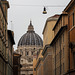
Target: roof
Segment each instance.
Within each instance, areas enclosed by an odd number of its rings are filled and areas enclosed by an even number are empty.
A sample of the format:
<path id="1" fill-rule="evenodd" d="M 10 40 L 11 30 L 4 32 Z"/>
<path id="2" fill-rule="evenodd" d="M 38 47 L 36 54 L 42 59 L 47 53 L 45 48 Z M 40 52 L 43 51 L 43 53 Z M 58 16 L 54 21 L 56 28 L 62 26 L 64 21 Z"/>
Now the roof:
<path id="1" fill-rule="evenodd" d="M 57 21 L 60 15 L 57 14 L 48 18 L 47 19 L 42 33 L 43 34 L 47 25 L 47 22 L 52 21 Z"/>
<path id="2" fill-rule="evenodd" d="M 65 11 L 67 12 L 74 4 L 75 6 L 75 0 L 71 0 L 64 10 Z"/>
<path id="3" fill-rule="evenodd" d="M 60 36 L 61 32 L 67 28 L 67 25 L 64 26 L 60 28 L 60 29 L 54 38 L 50 44 L 50 46 L 53 45 L 53 44 L 57 38 L 58 37 Z"/>
<path id="4" fill-rule="evenodd" d="M 67 15 L 67 13 L 65 12 L 63 12 L 58 19 L 53 29 L 54 30 L 59 22 L 59 21 L 63 15 Z"/>
<path id="5" fill-rule="evenodd" d="M 23 46 L 26 45 L 24 46 L 28 45 L 26 46 L 30 45 L 28 46 L 32 45 L 39 46 L 43 46 L 43 42 L 40 36 L 36 33 L 35 32 L 32 24 L 31 21 L 29 27 L 28 25 L 28 29 L 27 33 L 24 34 L 20 39 L 18 43 L 18 48 L 19 46 Z"/>

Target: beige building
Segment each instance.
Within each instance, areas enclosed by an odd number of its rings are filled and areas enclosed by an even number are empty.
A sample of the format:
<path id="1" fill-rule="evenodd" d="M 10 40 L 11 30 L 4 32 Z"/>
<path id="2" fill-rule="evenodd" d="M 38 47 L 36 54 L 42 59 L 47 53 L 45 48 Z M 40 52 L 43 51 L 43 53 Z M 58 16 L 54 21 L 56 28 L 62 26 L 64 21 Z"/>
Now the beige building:
<path id="1" fill-rule="evenodd" d="M 49 17 L 46 21 L 43 31 L 42 35 L 43 33 L 43 47 L 46 47 L 44 46 L 51 43 L 51 42 L 54 37 L 54 31 L 52 30 L 55 24 L 58 19 L 59 15 L 56 15 Z"/>
<path id="2" fill-rule="evenodd" d="M 38 34 L 36 33 L 35 32 L 32 24 L 30 20 L 30 26 L 29 24 L 27 33 L 24 34 L 20 39 L 18 43 L 18 46 L 16 52 L 22 55 L 21 58 L 20 63 L 21 61 L 22 66 L 21 71 L 21 75 L 33 75 L 33 56 L 34 54 L 37 58 L 37 54 L 40 49 L 42 49 L 43 44 L 42 40 Z"/>
<path id="3" fill-rule="evenodd" d="M 52 47 L 49 46 L 51 45 L 49 45 L 53 39 L 54 37 L 54 31 L 52 30 L 59 17 L 59 15 L 55 15 L 53 16 L 48 18 L 45 25 L 43 32 L 43 48 L 44 48 L 42 53 L 43 57 L 43 75 L 47 75 L 45 74 L 49 75 L 52 75 Z"/>
<path id="4" fill-rule="evenodd" d="M 53 47 L 53 75 L 61 75 L 65 74 L 68 70 L 68 66 L 69 68 L 68 64 L 70 64 L 66 61 L 68 61 L 68 45 L 69 47 L 68 42 L 68 33 L 67 29 L 68 21 L 68 17 L 67 13 L 62 13 L 60 16 L 53 29 L 54 31 L 54 38 L 51 43 L 50 45 Z"/>
<path id="5" fill-rule="evenodd" d="M 58 19 L 59 15 L 55 15 L 53 16 L 48 18 L 45 25 L 43 32 L 43 48 L 45 49 L 39 51 L 41 52 L 38 53 L 38 57 L 35 59 L 33 63 L 34 63 L 34 68 L 33 66 L 34 72 L 33 70 L 34 74 L 35 75 L 47 75 L 45 74 L 50 75 L 52 75 L 52 47 L 50 47 L 49 43 L 51 42 L 54 36 L 54 32 L 52 30 L 55 24 Z M 50 60 L 49 61 L 49 59 L 50 59 Z"/>

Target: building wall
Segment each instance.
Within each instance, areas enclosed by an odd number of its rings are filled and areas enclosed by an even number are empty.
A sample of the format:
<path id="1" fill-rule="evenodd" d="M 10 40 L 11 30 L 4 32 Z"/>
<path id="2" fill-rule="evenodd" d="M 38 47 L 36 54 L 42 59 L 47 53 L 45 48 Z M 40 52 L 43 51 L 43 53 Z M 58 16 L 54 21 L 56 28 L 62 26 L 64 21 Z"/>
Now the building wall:
<path id="1" fill-rule="evenodd" d="M 47 75 L 45 74 L 49 75 L 52 75 L 52 53 L 51 48 L 47 48 L 47 49 L 44 55 L 43 60 L 43 75 Z"/>
<path id="2" fill-rule="evenodd" d="M 7 55 L 8 59 L 7 63 L 8 61 L 7 67 L 8 65 L 7 73 L 8 71 L 8 75 L 11 75 L 9 74 L 13 75 L 13 44 L 15 44 L 14 41 L 11 41 L 15 39 L 11 37 L 13 37 L 15 36 L 11 33 L 14 33 L 10 30 L 8 30 L 8 47 L 7 52 L 8 50 Z"/>
<path id="3" fill-rule="evenodd" d="M 65 25 L 68 25 L 68 18 L 67 20 L 68 16 L 67 15 L 63 15 L 56 26 L 54 30 L 54 37 L 55 37 L 61 27 Z M 66 14 L 67 14 L 67 13 L 66 12 Z"/>
<path id="4" fill-rule="evenodd" d="M 15 51 L 13 54 L 13 75 L 20 75 L 20 67 L 21 69 L 20 59 L 21 55 L 16 53 Z"/>
<path id="5" fill-rule="evenodd" d="M 42 57 L 43 59 L 42 52 L 44 50 L 40 49 L 37 56 L 36 61 L 35 67 L 33 67 L 37 70 L 34 71 L 37 73 L 32 75 L 43 75 L 43 62 Z"/>
<path id="6" fill-rule="evenodd" d="M 72 46 L 70 46 L 69 51 L 70 55 L 69 53 L 69 59 L 70 63 L 69 61 L 69 67 L 70 71 L 75 69 L 75 43 L 74 45 L 75 41 L 75 34 L 74 36 L 75 32 L 75 0 L 71 0 L 69 4 L 67 6 L 64 11 L 66 11 L 68 14 L 68 21 L 69 19 L 68 24 L 69 38 L 69 44 Z M 73 72 L 74 73 L 75 75 L 75 72 Z M 71 45 L 71 44 L 72 44 L 73 45 Z"/>
<path id="7" fill-rule="evenodd" d="M 68 56 L 69 50 L 68 52 L 69 47 L 68 40 L 68 31 L 67 27 L 64 26 L 68 26 L 68 15 L 66 13 L 62 13 L 59 18 L 55 26 L 54 30 L 54 34 L 55 36 L 52 42 L 53 43 L 52 48 L 53 46 L 53 75 L 62 75 L 67 73 L 69 69 L 69 60 Z M 56 38 L 56 36 L 57 36 L 57 37 Z"/>
<path id="8" fill-rule="evenodd" d="M 13 73 L 12 65 L 13 66 L 12 59 L 13 55 L 12 57 L 13 46 L 13 43 L 10 41 L 13 40 L 8 37 L 7 24 L 7 9 L 9 8 L 9 4 L 8 1 L 6 1 L 2 0 L 1 2 L 0 0 L 0 75 L 12 75 Z"/>
<path id="9" fill-rule="evenodd" d="M 35 75 L 43 75 L 43 64 L 42 60 L 41 60 L 37 68 L 37 74 Z"/>
<path id="10" fill-rule="evenodd" d="M 8 67 L 6 62 L 7 60 L 7 51 L 6 53 L 7 49 L 7 44 L 8 46 L 7 41 L 8 43 L 7 38 L 7 16 L 5 16 L 5 11 L 7 15 L 7 11 L 8 5 L 7 7 L 8 3 L 7 1 L 4 2 L 7 2 L 3 4 L 3 0 L 1 3 L 0 1 L 0 75 L 6 75 L 4 74 L 8 75 L 7 71 L 7 67 Z M 6 3 L 6 7 L 5 6 Z"/>
<path id="11" fill-rule="evenodd" d="M 45 25 L 43 32 L 43 48 L 44 48 L 42 53 L 43 55 L 43 75 L 47 75 L 45 74 L 49 75 L 52 75 L 52 50 L 49 46 L 49 45 L 52 41 L 54 37 L 54 33 L 53 28 L 55 25 L 59 17 L 59 15 L 55 15 L 53 16 L 48 18 Z M 48 44 L 48 48 L 47 46 Z M 51 66 L 48 66 L 49 65 Z"/>
<path id="12" fill-rule="evenodd" d="M 61 34 L 61 35 L 55 43 L 53 47 L 54 47 L 54 50 L 53 50 L 53 65 L 55 66 L 53 67 L 53 71 L 55 71 L 56 72 L 56 75 L 65 74 L 68 71 L 68 67 L 70 67 L 68 66 L 70 64 L 68 63 L 69 60 L 68 60 L 68 40 L 67 39 L 68 39 L 68 35 L 65 34 L 68 32 L 64 31 L 63 34 Z M 63 38 L 63 34 L 64 34 L 64 38 Z M 60 39 L 62 39 L 60 40 Z M 62 41 L 60 42 L 60 41 Z M 64 40 L 64 41 L 63 41 Z M 55 65 L 54 64 L 55 64 Z M 54 74 L 53 74 L 54 75 Z"/>
<path id="13" fill-rule="evenodd" d="M 69 28 L 70 32 L 70 42 L 74 43 L 75 41 L 75 34 L 74 36 L 75 32 L 75 5 L 71 6 L 73 7 L 68 11 L 68 15 L 70 30 Z M 70 68 L 73 69 L 75 68 L 75 63 L 74 65 L 75 61 L 74 63 L 75 59 L 74 61 L 75 57 L 73 59 L 73 55 L 75 54 L 71 53 L 70 54 L 71 58 L 70 56 L 71 60 L 70 58 Z M 73 16 L 73 14 L 74 14 L 74 15 Z M 75 52 L 75 51 L 74 50 L 74 52 Z"/>
<path id="14" fill-rule="evenodd" d="M 47 44 L 49 44 L 52 40 L 54 37 L 54 32 L 52 30 L 56 22 L 56 20 L 51 20 L 53 21 L 49 21 L 47 22 L 45 30 L 43 34 L 43 47 Z M 50 35 L 51 35 L 51 36 L 50 37 Z"/>

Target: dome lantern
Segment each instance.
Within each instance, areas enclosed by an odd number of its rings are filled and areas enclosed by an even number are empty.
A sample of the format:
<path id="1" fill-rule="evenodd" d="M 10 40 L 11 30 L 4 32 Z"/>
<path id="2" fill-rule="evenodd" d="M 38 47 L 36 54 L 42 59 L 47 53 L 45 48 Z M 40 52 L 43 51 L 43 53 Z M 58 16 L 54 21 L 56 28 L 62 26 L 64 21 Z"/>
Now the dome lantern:
<path id="1" fill-rule="evenodd" d="M 33 24 L 32 26 L 32 21 L 30 21 L 30 25 L 28 27 L 28 31 L 34 31 Z"/>

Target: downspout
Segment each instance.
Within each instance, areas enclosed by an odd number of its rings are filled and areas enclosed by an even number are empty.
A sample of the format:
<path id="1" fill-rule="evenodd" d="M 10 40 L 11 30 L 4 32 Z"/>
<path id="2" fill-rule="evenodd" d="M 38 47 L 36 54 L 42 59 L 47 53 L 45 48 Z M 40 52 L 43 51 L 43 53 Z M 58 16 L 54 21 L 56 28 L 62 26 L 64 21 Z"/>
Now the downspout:
<path id="1" fill-rule="evenodd" d="M 61 36 L 60 38 L 60 75 L 61 75 Z"/>
<path id="2" fill-rule="evenodd" d="M 68 16 L 68 52 L 69 64 L 69 75 L 70 75 L 70 30 L 69 19 L 69 14 Z"/>
<path id="3" fill-rule="evenodd" d="M 56 75 L 56 42 L 55 44 L 55 75 Z"/>

